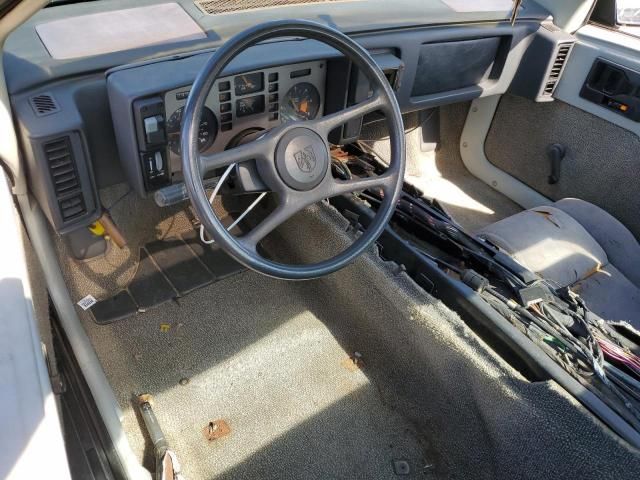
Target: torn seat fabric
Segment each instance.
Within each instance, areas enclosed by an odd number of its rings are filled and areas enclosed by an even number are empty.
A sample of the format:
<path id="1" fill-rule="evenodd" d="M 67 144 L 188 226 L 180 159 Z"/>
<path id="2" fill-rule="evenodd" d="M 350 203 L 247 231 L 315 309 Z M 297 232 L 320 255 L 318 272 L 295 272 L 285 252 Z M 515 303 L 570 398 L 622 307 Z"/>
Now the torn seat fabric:
<path id="1" fill-rule="evenodd" d="M 524 211 L 495 223 L 480 231 L 478 235 L 511 255 L 521 264 L 558 287 L 569 287 L 583 298 L 590 309 L 609 322 L 630 324 L 636 331 L 640 330 L 640 246 L 638 242 L 624 225 L 599 207 L 579 199 L 563 199 L 550 206 L 543 206 Z"/>

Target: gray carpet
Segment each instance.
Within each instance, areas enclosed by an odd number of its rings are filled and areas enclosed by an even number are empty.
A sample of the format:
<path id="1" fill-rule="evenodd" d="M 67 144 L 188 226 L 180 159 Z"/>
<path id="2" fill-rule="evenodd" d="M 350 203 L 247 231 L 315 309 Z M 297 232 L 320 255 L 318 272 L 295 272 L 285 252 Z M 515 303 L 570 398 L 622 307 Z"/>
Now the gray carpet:
<path id="1" fill-rule="evenodd" d="M 536 103 L 516 96 L 504 95 L 501 100 L 486 142 L 485 148 L 488 159 L 494 164 L 553 200 L 571 197 L 580 198 L 595 204 L 607 211 L 628 227 L 636 237 L 640 239 L 640 196 L 638 192 L 638 170 L 640 166 L 640 138 L 633 133 L 595 116 L 557 100 L 549 103 Z M 551 167 L 546 152 L 547 147 L 555 142 L 566 146 L 568 153 L 561 166 L 561 180 L 552 186 L 547 181 Z"/>
<path id="2" fill-rule="evenodd" d="M 124 411 L 123 425 L 135 450 L 150 469 L 150 451 L 130 396 L 145 391 L 156 396 L 155 412 L 184 465 L 187 478 L 395 478 L 391 462 L 399 459 L 407 461 L 413 478 L 639 478 L 640 455 L 615 439 L 553 382 L 529 382 L 490 349 L 457 316 L 415 285 L 396 264 L 382 262 L 373 250 L 368 252 L 351 266 L 331 276 L 310 282 L 285 283 L 246 272 L 184 297 L 179 304 L 171 304 L 123 322 L 105 326 L 96 325 L 89 314 L 79 312 Z M 327 206 L 316 206 L 301 213 L 267 239 L 264 247 L 278 259 L 299 262 L 317 261 L 340 251 L 352 240 L 345 220 Z M 209 421 L 223 418 L 230 424 L 231 435 L 209 445 L 201 432 Z M 342 363 L 353 352 L 361 352 L 364 368 L 354 372 Z M 189 378 L 187 386 L 178 384 L 181 378 Z M 169 325 L 168 331 L 160 331 L 162 322 Z M 69 281 L 71 288 L 84 283 Z M 67 265 L 66 275 L 75 271 Z"/>
<path id="3" fill-rule="evenodd" d="M 348 368 L 351 352 L 344 349 L 322 321 L 332 313 L 318 304 L 311 308 L 306 298 L 314 293 L 314 285 L 282 282 L 246 272 L 196 292 L 181 300 L 145 315 L 104 327 L 88 325 L 91 337 L 125 413 L 124 425 L 135 452 L 142 458 L 146 444 L 130 401 L 133 393 L 150 392 L 155 398 L 154 410 L 189 479 L 214 478 L 394 478 L 393 460 L 407 460 L 413 473 L 407 478 L 423 478 L 422 471 L 426 461 L 420 437 L 406 420 L 384 404 L 376 388 L 362 371 Z M 205 439 L 202 431 L 209 421 L 224 419 L 231 428 L 230 436 L 210 442 Z M 169 325 L 169 331 L 161 331 L 161 324 Z M 180 379 L 189 379 L 188 385 L 180 385 Z"/>
<path id="4" fill-rule="evenodd" d="M 187 478 L 395 478 L 392 461 L 406 460 L 413 478 L 545 478 L 634 479 L 640 477 L 640 454 L 616 439 L 552 381 L 529 382 L 471 331 L 460 318 L 410 280 L 397 264 L 382 262 L 373 248 L 343 271 L 313 282 L 285 283 L 246 272 L 125 321 L 105 326 L 96 325 L 89 313 L 77 309 L 124 412 L 123 425 L 131 445 L 148 468 L 152 468 L 150 447 L 133 403 L 133 394 L 147 392 L 156 397 L 155 411 L 182 463 Z M 190 208 L 160 209 L 117 186 L 100 194 L 131 245 L 122 251 L 111 249 L 103 256 L 88 262 L 73 262 L 61 241 L 56 244 L 70 293 L 76 301 L 90 292 L 99 298 L 113 293 L 128 281 L 136 266 L 132 254 L 140 244 L 192 228 Z M 345 219 L 323 204 L 300 213 L 265 241 L 265 250 L 277 259 L 303 263 L 320 260 L 341 251 L 354 238 Z M 453 179 L 488 205 L 500 215 L 484 215 L 468 210 L 468 228 L 508 214 L 504 199 L 462 171 L 456 144 L 466 109 L 465 105 L 442 109 L 442 142 L 434 163 L 445 178 Z M 229 423 L 231 434 L 211 444 L 202 433 L 208 422 L 222 418 Z M 355 372 L 344 363 L 355 352 L 360 352 L 365 366 Z M 419 174 L 420 162 L 412 163 L 410 174 Z M 465 219 L 463 207 L 455 218 Z"/>
<path id="5" fill-rule="evenodd" d="M 422 131 L 418 115 L 405 115 L 407 151 L 407 171 L 406 180 L 421 190 L 427 197 L 437 199 L 446 211 L 463 227 L 472 234 L 490 224 L 517 213 L 523 209 L 502 194 L 469 173 L 462 161 L 460 154 L 460 137 L 470 104 L 456 104 L 439 107 L 440 139 L 437 150 L 422 150 Z M 389 144 L 383 121 L 366 127 L 363 133 L 364 138 L 381 140 L 365 142 L 383 159 L 388 162 L 389 154 Z"/>

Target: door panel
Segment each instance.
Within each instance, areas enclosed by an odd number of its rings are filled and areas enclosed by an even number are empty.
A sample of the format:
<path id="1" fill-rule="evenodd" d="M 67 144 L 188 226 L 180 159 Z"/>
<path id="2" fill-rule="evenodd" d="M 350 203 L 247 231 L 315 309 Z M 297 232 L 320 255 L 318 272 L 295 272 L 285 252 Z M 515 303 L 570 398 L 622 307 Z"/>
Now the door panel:
<path id="1" fill-rule="evenodd" d="M 555 102 L 539 103 L 509 95 L 502 97 L 485 144 L 485 153 L 491 163 L 553 200 L 569 197 L 580 198 L 600 206 L 622 222 L 640 239 L 640 196 L 638 190 L 640 163 L 640 123 L 617 111 L 615 104 L 608 104 L 606 97 L 594 102 L 579 95 L 595 63 L 599 59 L 640 73 L 640 39 L 589 24 L 577 33 L 578 40 L 568 60 L 559 85 L 554 94 Z M 549 146 L 556 143 L 566 146 L 566 155 L 560 163 L 560 175 L 558 183 L 550 183 L 549 178 L 552 171 L 552 163 L 547 153 Z M 637 89 L 630 89 L 632 95 L 638 95 Z"/>
<path id="2" fill-rule="evenodd" d="M 579 94 L 595 62 L 599 59 L 618 65 L 636 72 L 640 72 L 640 39 L 632 36 L 593 25 L 586 25 L 576 35 L 578 40 L 569 58 L 560 82 L 554 94 L 555 98 L 600 117 L 614 124 L 633 132 L 640 137 L 640 123 L 627 118 L 604 106 L 590 101 Z"/>
<path id="3" fill-rule="evenodd" d="M 507 95 L 502 97 L 485 144 L 485 152 L 491 163 L 553 200 L 570 197 L 580 198 L 599 206 L 617 218 L 633 232 L 636 238 L 640 238 L 640 197 L 638 190 L 640 163 L 640 137 L 633 133 L 608 121 L 563 102 L 538 103 L 518 97 Z M 561 162 L 559 182 L 550 185 L 551 161 L 547 154 L 547 148 L 556 142 L 566 146 L 566 156 Z"/>

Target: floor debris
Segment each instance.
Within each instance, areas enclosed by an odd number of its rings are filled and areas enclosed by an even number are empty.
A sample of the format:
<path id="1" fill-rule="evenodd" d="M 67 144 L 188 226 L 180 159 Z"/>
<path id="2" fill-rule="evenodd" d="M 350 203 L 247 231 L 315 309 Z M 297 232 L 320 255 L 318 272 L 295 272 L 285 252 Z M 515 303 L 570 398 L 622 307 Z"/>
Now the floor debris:
<path id="1" fill-rule="evenodd" d="M 346 368 L 347 370 L 352 371 L 356 371 L 361 369 L 364 367 L 364 363 L 361 352 L 353 352 L 355 353 L 342 361 L 342 366 Z"/>
<path id="2" fill-rule="evenodd" d="M 405 460 L 394 460 L 393 463 L 393 468 L 396 475 L 400 475 L 404 476 L 410 474 L 410 467 L 409 463 Z"/>
<path id="3" fill-rule="evenodd" d="M 226 421 L 222 419 L 219 419 L 214 421 L 209 422 L 207 426 L 203 430 L 204 436 L 208 441 L 212 441 L 217 440 L 230 434 L 231 432 L 230 427 Z"/>

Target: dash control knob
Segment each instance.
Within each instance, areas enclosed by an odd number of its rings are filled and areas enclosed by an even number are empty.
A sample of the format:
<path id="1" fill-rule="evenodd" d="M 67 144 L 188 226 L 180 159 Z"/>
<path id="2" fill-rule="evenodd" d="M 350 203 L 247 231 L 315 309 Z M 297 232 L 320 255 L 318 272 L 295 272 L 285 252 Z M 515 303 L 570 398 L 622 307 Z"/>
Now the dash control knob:
<path id="1" fill-rule="evenodd" d="M 143 119 L 144 126 L 145 138 L 147 145 L 153 145 L 160 144 L 165 142 L 164 117 L 161 115 L 154 115 Z"/>

